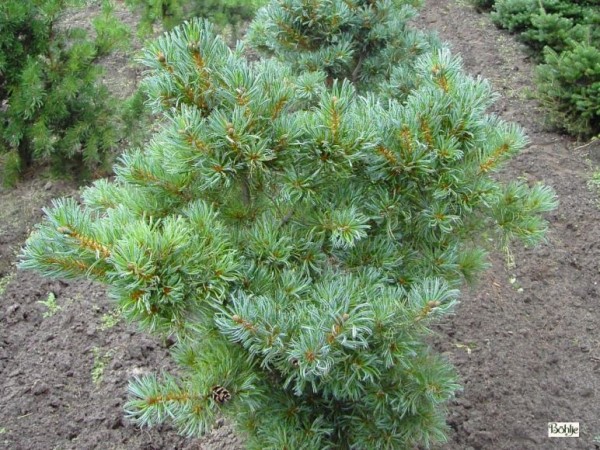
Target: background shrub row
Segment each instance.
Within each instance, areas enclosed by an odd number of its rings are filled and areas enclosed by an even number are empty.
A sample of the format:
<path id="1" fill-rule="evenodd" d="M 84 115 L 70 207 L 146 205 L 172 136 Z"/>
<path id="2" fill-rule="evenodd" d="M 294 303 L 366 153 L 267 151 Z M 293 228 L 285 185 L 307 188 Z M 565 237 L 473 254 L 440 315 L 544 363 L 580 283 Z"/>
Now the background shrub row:
<path id="1" fill-rule="evenodd" d="M 518 34 L 518 38 L 531 48 L 533 57 L 540 63 L 536 71 L 537 96 L 547 108 L 550 125 L 579 137 L 586 138 L 600 133 L 600 0 L 473 0 L 480 9 L 491 11 L 493 21 L 500 27 Z"/>

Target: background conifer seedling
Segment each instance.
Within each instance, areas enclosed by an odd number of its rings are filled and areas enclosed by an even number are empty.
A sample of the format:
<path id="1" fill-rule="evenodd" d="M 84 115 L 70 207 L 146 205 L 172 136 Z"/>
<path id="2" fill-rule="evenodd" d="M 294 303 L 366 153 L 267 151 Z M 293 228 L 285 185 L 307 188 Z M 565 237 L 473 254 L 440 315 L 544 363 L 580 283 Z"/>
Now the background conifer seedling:
<path id="1" fill-rule="evenodd" d="M 4 184 L 12 185 L 18 180 L 19 174 L 34 162 L 47 163 L 63 175 L 67 171 L 82 176 L 88 176 L 97 170 L 106 170 L 121 135 L 118 102 L 111 98 L 107 90 L 100 82 L 101 69 L 97 61 L 118 44 L 126 41 L 127 29 L 112 16 L 112 5 L 105 0 L 102 14 L 93 21 L 95 39 L 88 38 L 83 29 L 59 29 L 58 21 L 67 8 L 79 2 L 66 0 L 7 0 L 0 3 L 0 100 L 0 158 L 4 163 L 0 175 Z"/>

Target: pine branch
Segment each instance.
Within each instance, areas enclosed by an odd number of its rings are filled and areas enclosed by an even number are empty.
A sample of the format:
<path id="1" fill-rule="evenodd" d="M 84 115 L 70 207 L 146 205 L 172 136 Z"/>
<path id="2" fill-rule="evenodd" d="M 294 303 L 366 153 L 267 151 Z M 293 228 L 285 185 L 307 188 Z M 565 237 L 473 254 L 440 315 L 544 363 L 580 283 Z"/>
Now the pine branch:
<path id="1" fill-rule="evenodd" d="M 247 208 L 251 207 L 252 203 L 252 199 L 250 191 L 250 186 L 248 178 L 246 174 L 245 173 L 240 175 L 242 195 L 242 200 L 244 204 Z"/>

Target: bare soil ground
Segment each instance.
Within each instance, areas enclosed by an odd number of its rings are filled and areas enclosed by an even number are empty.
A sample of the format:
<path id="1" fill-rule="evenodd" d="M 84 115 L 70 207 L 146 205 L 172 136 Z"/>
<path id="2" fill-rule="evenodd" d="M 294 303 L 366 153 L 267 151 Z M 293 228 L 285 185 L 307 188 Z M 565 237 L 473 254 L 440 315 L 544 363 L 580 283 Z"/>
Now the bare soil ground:
<path id="1" fill-rule="evenodd" d="M 538 104 L 526 95 L 533 90 L 533 67 L 524 48 L 461 0 L 428 0 L 416 25 L 437 31 L 463 59 L 468 72 L 488 78 L 502 97 L 496 104 L 494 112 L 526 128 L 532 144 L 510 164 L 506 174 L 552 185 L 560 197 L 560 208 L 549 216 L 551 227 L 547 243 L 534 249 L 513 248 L 513 265 L 503 254 L 494 255 L 493 266 L 477 286 L 466 290 L 456 314 L 437 328 L 433 344 L 457 366 L 464 388 L 449 406 L 448 422 L 452 430 L 443 449 L 600 449 L 600 317 L 598 313 L 600 257 L 600 212 L 597 193 L 587 187 L 595 162 L 592 146 L 581 148 L 572 139 L 546 131 Z M 37 178 L 22 182 L 14 191 L 0 191 L 0 449 L 242 449 L 243 442 L 226 423 L 204 439 L 184 439 L 168 428 L 139 430 L 122 417 L 128 379 L 135 374 L 169 369 L 168 344 L 143 335 L 122 322 L 112 323 L 111 304 L 102 287 L 85 281 L 67 282 L 44 279 L 34 273 L 15 270 L 16 255 L 34 224 L 42 219 L 41 209 L 54 197 L 77 194 L 75 185 Z M 581 423 L 580 438 L 547 438 L 547 423 L 552 421 Z M 54 296 L 59 308 L 53 313 L 43 302 Z M 136 69 L 123 69 L 130 82 L 138 76 Z"/>

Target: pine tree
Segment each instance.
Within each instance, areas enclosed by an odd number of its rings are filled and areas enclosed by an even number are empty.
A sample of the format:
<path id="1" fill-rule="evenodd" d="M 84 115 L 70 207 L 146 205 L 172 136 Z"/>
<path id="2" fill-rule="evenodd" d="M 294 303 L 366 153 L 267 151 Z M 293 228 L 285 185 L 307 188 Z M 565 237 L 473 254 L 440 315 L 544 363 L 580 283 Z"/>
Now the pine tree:
<path id="1" fill-rule="evenodd" d="M 330 83 L 335 79 L 348 79 L 360 87 L 365 86 L 372 91 L 375 83 L 388 78 L 393 67 L 400 64 L 412 63 L 415 58 L 438 44 L 434 37 L 407 27 L 408 21 L 415 16 L 420 0 L 386 0 L 382 1 L 360 0 L 277 0 L 260 9 L 249 30 L 249 41 L 260 52 L 291 64 L 295 71 L 324 71 Z"/>
<path id="2" fill-rule="evenodd" d="M 548 121 L 553 127 L 580 137 L 590 137 L 600 133 L 600 66 L 598 62 L 600 57 L 600 11 L 597 0 L 583 0 L 575 2 L 564 0 L 498 0 L 495 4 L 495 11 L 492 15 L 495 22 L 500 26 L 519 33 L 518 37 L 533 49 L 533 56 L 542 63 L 536 70 L 537 96 L 548 110 Z"/>
<path id="3" fill-rule="evenodd" d="M 0 3 L 0 98 L 2 105 L 0 112 L 0 155 L 5 155 L 4 182 L 11 185 L 15 182 L 19 171 L 28 166 L 35 160 L 49 162 L 62 171 L 67 167 L 79 172 L 91 171 L 103 165 L 118 142 L 118 115 L 115 110 L 115 103 L 99 80 L 101 70 L 97 61 L 119 43 L 127 33 L 126 29 L 115 20 L 110 2 L 104 2 L 103 12 L 94 22 L 95 38 L 91 41 L 81 29 L 60 29 L 57 25 L 59 18 L 73 2 L 66 0 L 8 0 Z"/>
<path id="4" fill-rule="evenodd" d="M 573 135 L 584 137 L 589 137 L 600 134 L 600 47 L 584 43 L 575 43 L 573 47 L 560 53 L 548 48 L 544 51 L 544 64 L 539 65 L 536 69 L 536 79 L 538 87 L 538 97 L 547 108 L 549 112 L 548 117 L 550 124 Z"/>
<path id="5" fill-rule="evenodd" d="M 571 42 L 586 43 L 600 47 L 600 13 L 597 0 L 582 0 L 575 2 L 568 0 L 499 0 L 495 2 L 492 18 L 497 25 L 519 34 L 518 38 L 531 47 L 536 58 L 542 59 L 544 47 L 549 47 L 556 52 L 560 52 L 573 46 Z"/>
<path id="6" fill-rule="evenodd" d="M 221 27 L 230 26 L 234 40 L 237 39 L 238 29 L 243 22 L 251 19 L 257 8 L 267 0 L 194 0 L 190 1 L 178 0 L 125 0 L 128 5 L 141 13 L 141 19 L 139 27 L 140 34 L 145 35 L 149 34 L 156 23 L 160 23 L 168 31 L 191 17 L 204 17 Z"/>
<path id="7" fill-rule="evenodd" d="M 485 113 L 494 98 L 487 83 L 464 75 L 459 60 L 443 49 L 419 57 L 409 72 L 414 80 L 402 82 L 400 68 L 387 88 L 389 99 L 360 93 L 348 80 L 329 80 L 323 71 L 297 72 L 288 64 L 272 60 L 246 62 L 241 45 L 231 51 L 206 22 L 194 19 L 157 40 L 146 49 L 142 60 L 151 71 L 144 84 L 154 110 L 168 118 L 167 124 L 144 150 L 130 150 L 121 156 L 114 181 L 100 180 L 83 192 L 83 207 L 71 199 L 57 200 L 27 242 L 20 265 L 49 276 L 84 277 L 105 283 L 127 317 L 148 331 L 172 335 L 176 341 L 172 353 L 180 373 L 145 376 L 131 381 L 128 416 L 142 426 L 168 421 L 190 437 L 208 431 L 219 413 L 234 419 L 249 449 L 351 448 L 396 449 L 442 441 L 445 433 L 444 405 L 458 387 L 456 374 L 448 362 L 427 348 L 428 327 L 452 311 L 462 282 L 475 279 L 486 266 L 486 245 L 492 238 L 506 245 L 515 237 L 532 244 L 542 239 L 546 225 L 540 214 L 557 206 L 552 190 L 542 185 L 528 186 L 522 181 L 500 182 L 493 174 L 527 142 L 520 129 Z"/>

